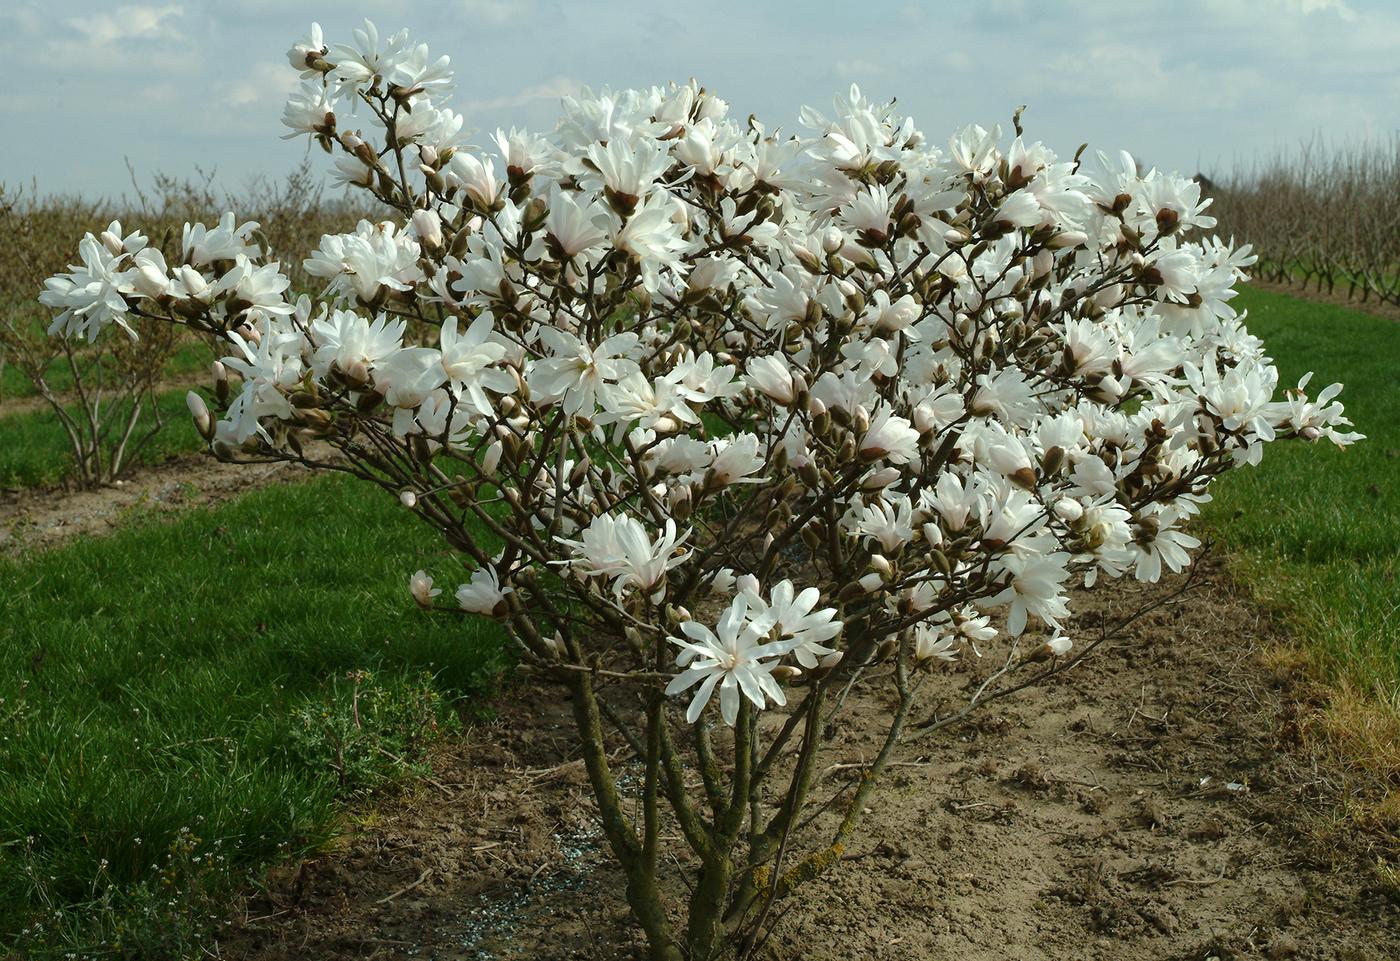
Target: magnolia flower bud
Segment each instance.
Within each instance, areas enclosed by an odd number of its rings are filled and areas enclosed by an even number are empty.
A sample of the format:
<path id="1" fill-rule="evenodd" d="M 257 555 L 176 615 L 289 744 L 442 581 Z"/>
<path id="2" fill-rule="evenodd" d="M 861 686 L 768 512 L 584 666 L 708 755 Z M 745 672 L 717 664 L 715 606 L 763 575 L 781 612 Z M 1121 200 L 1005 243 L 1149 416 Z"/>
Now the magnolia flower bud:
<path id="1" fill-rule="evenodd" d="M 432 607 L 433 599 L 440 594 L 442 590 L 433 588 L 433 578 L 421 569 L 412 574 L 409 581 L 410 593 L 419 606 L 426 609 Z"/>
<path id="2" fill-rule="evenodd" d="M 193 391 L 188 391 L 186 397 L 187 406 L 199 434 L 206 440 L 211 440 L 214 436 L 214 424 L 205 402 L 201 396 Z"/>
<path id="3" fill-rule="evenodd" d="M 446 193 L 447 189 L 447 184 L 445 179 L 441 173 L 432 167 L 426 164 L 419 164 L 419 170 L 423 175 L 429 188 L 433 193 L 441 195 Z"/>
<path id="4" fill-rule="evenodd" d="M 490 475 L 494 473 L 499 465 L 504 449 L 502 442 L 498 440 L 489 445 L 483 457 L 482 464 L 482 473 L 486 475 Z"/>
<path id="5" fill-rule="evenodd" d="M 870 416 L 865 407 L 861 405 L 857 405 L 854 410 L 852 416 L 852 428 L 856 433 L 865 434 L 870 428 Z"/>
<path id="6" fill-rule="evenodd" d="M 1064 249 L 1081 246 L 1087 243 L 1087 235 L 1080 231 L 1064 231 L 1051 238 L 1047 246 L 1053 249 Z"/>
<path id="7" fill-rule="evenodd" d="M 1041 663 L 1066 654 L 1072 647 L 1072 641 L 1068 638 L 1058 634 L 1032 650 L 1022 657 L 1023 663 Z"/>
<path id="8" fill-rule="evenodd" d="M 441 219 L 436 212 L 428 210 L 415 210 L 411 217 L 414 230 L 425 246 L 432 250 L 442 249 L 443 244 L 443 235 Z"/>
<path id="9" fill-rule="evenodd" d="M 1009 480 L 1014 484 L 1027 490 L 1035 490 L 1037 486 L 1037 478 L 1033 469 L 1029 467 L 1023 467 L 1014 471 L 1007 475 Z"/>
<path id="10" fill-rule="evenodd" d="M 409 489 L 404 489 L 399 494 L 400 503 L 406 508 L 410 509 L 414 509 L 418 503 L 418 498 L 415 492 Z"/>
<path id="11" fill-rule="evenodd" d="M 899 480 L 902 472 L 896 467 L 886 467 L 874 471 L 861 480 L 861 490 L 870 491 L 882 490 Z"/>
<path id="12" fill-rule="evenodd" d="M 365 363 L 360 360 L 356 360 L 347 367 L 343 372 L 346 381 L 355 387 L 364 387 L 370 384 L 370 373 Z"/>
<path id="13" fill-rule="evenodd" d="M 209 291 L 209 284 L 198 270 L 188 265 L 183 265 L 176 269 L 177 278 L 189 296 L 197 300 L 204 300 L 206 295 Z"/>
<path id="14" fill-rule="evenodd" d="M 937 429 L 937 422 L 933 408 L 930 404 L 921 403 L 912 410 L 912 421 L 915 428 L 920 434 L 927 434 Z"/>
<path id="15" fill-rule="evenodd" d="M 1054 513 L 1061 519 L 1070 523 L 1077 521 L 1082 517 L 1084 512 L 1083 507 L 1078 501 L 1070 497 L 1064 497 L 1055 502 L 1053 509 Z"/>
<path id="16" fill-rule="evenodd" d="M 214 383 L 214 391 L 217 402 L 221 405 L 226 406 L 230 395 L 230 388 L 227 370 L 222 362 L 214 361 L 211 365 L 211 373 Z"/>
<path id="17" fill-rule="evenodd" d="M 859 578 L 857 582 L 866 593 L 872 593 L 879 589 L 883 583 L 883 578 L 879 572 L 870 572 Z"/>
<path id="18" fill-rule="evenodd" d="M 1048 276 L 1054 267 L 1054 254 L 1048 249 L 1040 249 L 1034 256 L 1032 260 L 1032 278 L 1038 279 Z"/>
<path id="19" fill-rule="evenodd" d="M 164 296 L 169 286 L 169 278 L 153 264 L 147 263 L 140 266 L 135 272 L 132 280 L 132 284 L 136 291 L 151 299 L 157 299 Z"/>
<path id="20" fill-rule="evenodd" d="M 834 226 L 830 226 L 823 232 L 821 241 L 823 252 L 829 255 L 834 254 L 841 250 L 845 243 L 845 238 L 840 229 Z"/>

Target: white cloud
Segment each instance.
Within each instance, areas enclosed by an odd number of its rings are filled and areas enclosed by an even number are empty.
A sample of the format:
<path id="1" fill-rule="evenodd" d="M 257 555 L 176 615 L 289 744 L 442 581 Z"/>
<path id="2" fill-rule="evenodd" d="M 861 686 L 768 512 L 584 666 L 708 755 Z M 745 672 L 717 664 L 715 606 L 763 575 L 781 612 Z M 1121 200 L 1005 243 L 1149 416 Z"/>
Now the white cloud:
<path id="1" fill-rule="evenodd" d="M 102 47 L 117 41 L 136 38 L 155 38 L 178 39 L 179 33 L 172 21 L 183 15 L 180 6 L 171 4 L 158 7 L 154 6 L 134 5 L 121 6 L 110 12 L 66 19 L 63 23 L 85 36 L 93 46 Z"/>
<path id="2" fill-rule="evenodd" d="M 263 103 L 283 101 L 298 85 L 298 75 L 284 62 L 261 61 L 254 64 L 243 77 L 230 85 L 224 93 L 229 106 L 239 107 Z"/>
<path id="3" fill-rule="evenodd" d="M 1124 5 L 1123 0 L 984 0 L 976 5 L 897 0 L 883 7 L 884 20 L 842 0 L 809 0 L 797 21 L 783 5 L 710 0 L 704 17 L 684 19 L 682 8 L 640 0 L 611 0 L 604 6 L 546 0 L 227 0 L 219 4 L 173 0 L 0 0 L 0 59 L 16 78 L 0 104 L 0 119 L 25 126 L 24 146 L 0 153 L 0 180 L 21 180 L 50 166 L 47 153 L 84 144 L 71 131 L 96 131 L 109 150 L 50 178 L 55 189 L 122 189 L 122 154 L 175 171 L 190 169 L 219 147 L 221 177 L 273 172 L 304 154 L 304 143 L 278 145 L 280 102 L 296 81 L 279 56 L 316 19 L 333 41 L 342 41 L 366 14 L 388 33 L 404 27 L 459 67 L 458 92 L 451 105 L 481 129 L 515 125 L 547 131 L 557 119 L 558 99 L 589 85 L 634 86 L 698 76 L 731 101 L 738 116 L 753 110 L 768 124 L 790 126 L 802 103 L 824 104 L 855 81 L 879 102 L 894 97 L 936 141 L 963 122 L 1005 123 L 1015 105 L 1028 104 L 1028 131 L 1067 152 L 1086 139 L 1095 148 L 1127 147 L 1160 166 L 1192 170 L 1214 158 L 1246 157 L 1290 145 L 1318 131 L 1341 140 L 1400 127 L 1400 73 L 1393 64 L 1400 45 L 1400 0 L 1167 0 Z M 152 101 L 148 96 L 182 123 L 145 123 Z"/>
<path id="4" fill-rule="evenodd" d="M 45 20 L 36 3 L 25 3 L 0 11 L 0 23 L 8 24 L 7 32 L 12 29 L 23 35 L 30 36 L 39 34 L 44 26 Z"/>
<path id="5" fill-rule="evenodd" d="M 459 7 L 470 19 L 495 26 L 500 26 L 531 16 L 531 0 L 459 0 Z"/>
<path id="6" fill-rule="evenodd" d="M 1330 11 L 1334 13 L 1345 22 L 1352 23 L 1357 21 L 1358 15 L 1352 6 L 1344 0 L 1301 0 L 1301 10 L 1305 14 Z"/>
<path id="7" fill-rule="evenodd" d="M 835 64 L 836 73 L 843 79 L 860 79 L 885 73 L 887 69 L 882 65 L 866 60 L 858 59 L 838 60 Z"/>
<path id="8" fill-rule="evenodd" d="M 463 111 L 469 113 L 476 111 L 488 111 L 520 107 L 535 101 L 547 99 L 556 99 L 577 94 L 584 84 L 574 79 L 562 75 L 546 82 L 529 86 L 515 94 L 501 97 L 468 101 L 462 104 Z"/>

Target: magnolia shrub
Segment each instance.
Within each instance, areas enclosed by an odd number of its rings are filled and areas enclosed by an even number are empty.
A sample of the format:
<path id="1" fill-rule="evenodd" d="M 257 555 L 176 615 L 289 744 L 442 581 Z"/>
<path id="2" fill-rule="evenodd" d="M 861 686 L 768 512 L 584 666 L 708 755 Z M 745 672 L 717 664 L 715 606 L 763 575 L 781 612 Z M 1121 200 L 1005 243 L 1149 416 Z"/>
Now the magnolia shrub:
<path id="1" fill-rule="evenodd" d="M 782 899 L 838 860 L 923 691 L 979 701 L 1050 675 L 1080 653 L 1065 632 L 1071 587 L 1126 575 L 1150 582 L 1183 567 L 1199 541 L 1186 530 L 1215 475 L 1259 460 L 1264 443 L 1280 438 L 1353 442 L 1333 386 L 1309 400 L 1305 380 L 1276 401 L 1277 372 L 1230 302 L 1252 255 L 1199 231 L 1213 226 L 1196 184 L 1101 154 L 1095 171 L 1038 143 L 970 126 L 935 148 L 909 119 L 850 90 L 830 116 L 804 109 L 800 137 L 729 117 L 727 103 L 695 84 L 567 97 L 553 135 L 497 131 L 487 151 L 466 147 L 462 117 L 448 109 L 449 62 L 367 23 L 350 44 L 327 46 L 318 27 L 289 54 L 304 80 L 283 121 L 335 156 L 336 177 L 382 202 L 387 219 L 322 239 L 303 266 L 324 288 L 294 299 L 282 266 L 265 260 L 249 223 L 190 224 L 172 261 L 120 226 L 82 242 L 82 264 L 47 282 L 58 329 L 88 335 L 153 316 L 218 338 L 229 352 L 216 366 L 215 413 L 191 395 L 195 422 L 224 460 L 286 460 L 351 472 L 384 488 L 442 535 L 465 567 L 449 596 L 420 570 L 409 581 L 419 604 L 497 620 L 538 675 L 566 687 L 604 833 L 627 878 L 627 898 L 656 958 L 705 958 L 751 951 Z M 816 819 L 817 760 L 833 719 L 854 686 L 887 687 L 892 707 L 879 751 Z M 664 833 L 684 839 L 685 891 L 659 877 Z M 996 669 L 966 686 L 948 675 L 980 657 Z M 633 759 L 619 762 L 607 738 L 624 738 Z"/>

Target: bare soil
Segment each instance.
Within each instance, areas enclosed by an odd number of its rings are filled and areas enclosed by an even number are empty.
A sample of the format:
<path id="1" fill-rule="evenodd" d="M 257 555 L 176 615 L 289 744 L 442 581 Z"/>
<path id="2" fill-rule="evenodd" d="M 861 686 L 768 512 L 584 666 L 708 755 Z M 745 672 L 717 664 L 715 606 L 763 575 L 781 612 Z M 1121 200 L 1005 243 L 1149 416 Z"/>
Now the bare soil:
<path id="1" fill-rule="evenodd" d="M 1278 639 L 1218 569 L 1212 568 L 1203 589 L 1152 613 L 1049 686 L 991 706 L 969 724 L 908 741 L 841 864 L 796 895 L 762 956 L 770 961 L 872 961 L 1092 959 L 1299 959 L 1373 961 L 1400 957 L 1400 895 L 1374 872 L 1377 853 L 1395 850 L 1397 839 L 1318 831 L 1346 801 L 1346 785 L 1307 754 L 1297 738 L 1299 709 L 1286 673 L 1266 667 L 1257 653 Z M 360 813 L 335 851 L 273 872 L 221 934 L 216 956 L 231 959 L 616 959 L 642 956 L 599 830 L 581 762 L 573 754 L 568 704 L 551 689 L 531 685 L 500 698 L 497 717 L 439 752 L 433 778 L 411 793 Z M 877 689 L 854 700 L 828 751 L 821 786 L 838 791 L 874 753 L 890 699 Z M 1083 635 L 1171 585 L 1116 587 L 1078 597 L 1076 627 Z M 947 680 L 951 691 L 977 672 L 966 664 Z M 811 830 L 830 836 L 833 815 L 822 815 Z"/>
<path id="2" fill-rule="evenodd" d="M 178 457 L 159 465 L 137 469 L 128 479 L 90 490 L 73 491 L 59 487 L 0 489 L 0 557 L 17 556 L 29 550 L 50 548 L 81 537 L 102 536 L 137 516 L 168 516 L 193 506 L 209 506 L 270 484 L 308 477 L 310 472 L 294 464 L 247 465 L 224 463 L 203 452 Z"/>

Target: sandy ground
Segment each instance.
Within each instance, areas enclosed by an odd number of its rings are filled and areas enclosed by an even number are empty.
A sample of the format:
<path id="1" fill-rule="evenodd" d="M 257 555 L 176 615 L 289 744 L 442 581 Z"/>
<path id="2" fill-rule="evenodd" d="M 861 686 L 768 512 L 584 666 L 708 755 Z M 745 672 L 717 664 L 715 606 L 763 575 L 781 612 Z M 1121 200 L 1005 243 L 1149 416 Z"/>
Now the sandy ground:
<path id="1" fill-rule="evenodd" d="M 1204 590 L 1154 613 L 1053 685 L 992 706 L 964 726 L 907 742 L 841 865 L 795 898 L 763 955 L 768 961 L 1081 960 L 1328 959 L 1366 961 L 1400 958 L 1400 894 L 1375 874 L 1376 855 L 1396 858 L 1400 839 L 1326 830 L 1354 787 L 1304 751 L 1297 738 L 1299 708 L 1288 676 L 1263 664 L 1257 654 L 1280 640 L 1217 568 Z M 497 719 L 440 748 L 433 777 L 400 796 L 353 814 L 335 851 L 275 871 L 243 902 L 212 950 L 227 959 L 614 959 L 640 956 L 573 742 L 568 706 L 553 689 L 524 686 L 499 698 Z M 0 491 L 0 557 L 107 533 L 132 518 L 221 502 L 249 490 L 306 477 L 295 465 L 227 466 L 201 453 L 138 472 L 129 482 L 89 492 Z M 830 793 L 848 785 L 854 765 L 872 756 L 889 699 L 877 691 L 854 700 L 828 751 L 821 785 Z M 1079 596 L 1071 635 L 1088 636 L 1100 624 L 1170 586 L 1135 586 Z M 937 680 L 951 697 L 974 680 L 979 666 L 966 663 Z M 827 815 L 811 827 L 813 843 L 833 829 Z"/>
<path id="2" fill-rule="evenodd" d="M 1344 785 L 1300 749 L 1289 679 L 1263 666 L 1257 652 L 1272 641 L 1270 630 L 1216 569 L 1187 600 L 1161 608 L 1052 685 L 991 706 L 972 723 L 908 742 L 841 865 L 795 898 L 763 955 L 771 961 L 1086 960 L 1326 959 L 1373 961 L 1400 957 L 1400 904 L 1373 871 L 1376 853 L 1397 839 L 1355 836 L 1321 842 L 1314 828 L 1343 802 Z M 274 872 L 223 932 L 216 954 L 227 959 L 609 959 L 639 956 L 579 761 L 573 759 L 567 705 L 550 689 L 527 687 L 500 698 L 498 719 L 442 749 L 431 782 L 358 817 L 335 852 Z M 872 757 L 888 698 L 875 692 L 854 702 L 827 755 L 822 787 L 835 792 L 853 775 L 848 765 Z M 1080 636 L 1168 585 L 1082 595 L 1076 609 Z M 979 669 L 968 664 L 943 679 L 952 694 Z M 824 815 L 811 830 L 829 835 L 833 818 Z"/>

